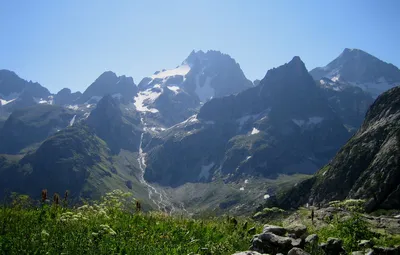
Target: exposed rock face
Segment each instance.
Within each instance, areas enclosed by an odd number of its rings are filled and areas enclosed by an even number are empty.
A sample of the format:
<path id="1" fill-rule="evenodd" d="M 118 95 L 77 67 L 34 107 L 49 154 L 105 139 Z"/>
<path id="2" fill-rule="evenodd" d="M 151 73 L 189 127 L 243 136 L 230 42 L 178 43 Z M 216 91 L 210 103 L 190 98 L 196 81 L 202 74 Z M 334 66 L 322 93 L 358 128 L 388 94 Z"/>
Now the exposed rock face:
<path id="1" fill-rule="evenodd" d="M 396 87 L 379 96 L 367 113 L 365 120 L 362 126 L 346 145 L 341 149 L 330 163 L 324 167 L 311 179 L 305 181 L 295 187 L 281 199 L 281 205 L 287 207 L 296 206 L 307 203 L 325 203 L 332 200 L 342 200 L 348 198 L 367 199 L 367 210 L 372 210 L 378 208 L 400 208 L 400 128 L 400 88 Z"/>

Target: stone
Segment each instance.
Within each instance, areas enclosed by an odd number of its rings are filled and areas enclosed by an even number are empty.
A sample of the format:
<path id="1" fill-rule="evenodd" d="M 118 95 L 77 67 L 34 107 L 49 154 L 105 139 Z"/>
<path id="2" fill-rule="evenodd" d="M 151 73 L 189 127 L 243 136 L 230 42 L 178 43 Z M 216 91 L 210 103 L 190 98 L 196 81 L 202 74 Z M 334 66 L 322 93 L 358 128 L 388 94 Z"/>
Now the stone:
<path id="1" fill-rule="evenodd" d="M 299 248 L 292 248 L 288 253 L 288 255 L 310 255 L 310 254 Z"/>
<path id="2" fill-rule="evenodd" d="M 314 245 L 318 243 L 319 238 L 317 234 L 312 234 L 308 236 L 307 236 L 305 240 L 305 243 L 308 244 Z"/>
<path id="3" fill-rule="evenodd" d="M 263 229 L 263 233 L 267 232 L 271 232 L 272 233 L 280 236 L 284 236 L 287 232 L 287 230 L 285 228 L 278 226 L 265 224 Z"/>
<path id="4" fill-rule="evenodd" d="M 292 241 L 291 243 L 293 247 L 298 247 L 302 246 L 302 244 L 303 240 L 301 238 L 297 238 L 297 239 L 292 238 L 291 237 Z"/>
<path id="5" fill-rule="evenodd" d="M 253 227 L 251 228 L 247 231 L 249 235 L 254 235 L 256 233 L 256 229 L 257 228 Z"/>
<path id="6" fill-rule="evenodd" d="M 373 252 L 374 255 L 400 255 L 400 246 L 396 246 L 398 247 L 374 247 L 372 248 Z"/>
<path id="7" fill-rule="evenodd" d="M 369 248 L 371 249 L 367 249 L 365 252 L 365 255 L 373 255 L 374 253 L 373 254 L 373 249 Z"/>
<path id="8" fill-rule="evenodd" d="M 294 246 L 294 245 L 299 246 L 301 243 L 301 239 L 293 239 L 288 237 L 280 236 L 270 232 L 265 232 L 261 234 L 254 236 L 251 247 L 250 249 L 258 252 L 271 254 L 284 253 L 284 254 L 291 250 Z"/>
<path id="9" fill-rule="evenodd" d="M 294 238 L 305 238 L 305 234 L 307 233 L 307 227 L 304 225 L 292 225 L 288 227 L 286 227 L 287 232 L 295 236 Z"/>
<path id="10" fill-rule="evenodd" d="M 366 254 L 362 251 L 355 251 L 350 254 L 352 255 L 364 255 Z"/>
<path id="11" fill-rule="evenodd" d="M 363 240 L 359 241 L 359 245 L 358 243 L 359 248 L 364 249 L 368 248 L 372 248 L 374 245 L 373 241 L 369 240 Z"/>
<path id="12" fill-rule="evenodd" d="M 320 248 L 324 251 L 326 255 L 333 255 L 346 254 L 346 252 L 343 248 L 343 242 L 341 239 L 333 238 L 328 238 L 327 242 L 320 245 Z"/>
<path id="13" fill-rule="evenodd" d="M 233 255 L 262 255 L 262 254 L 255 251 L 242 251 L 244 252 L 240 252 L 232 254 Z"/>

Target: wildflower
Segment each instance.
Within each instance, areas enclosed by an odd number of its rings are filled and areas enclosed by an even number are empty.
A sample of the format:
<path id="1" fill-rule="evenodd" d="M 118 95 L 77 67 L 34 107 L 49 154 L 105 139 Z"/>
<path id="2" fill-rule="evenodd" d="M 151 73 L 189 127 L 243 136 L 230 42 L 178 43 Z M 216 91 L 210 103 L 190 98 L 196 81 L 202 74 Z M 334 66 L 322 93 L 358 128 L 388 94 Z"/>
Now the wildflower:
<path id="1" fill-rule="evenodd" d="M 106 224 L 103 224 L 99 226 L 102 228 L 102 232 L 106 234 L 115 235 L 116 235 L 116 233 L 110 226 Z"/>
<path id="2" fill-rule="evenodd" d="M 43 237 L 48 237 L 49 235 L 49 234 L 46 230 L 42 230 L 41 235 Z"/>
<path id="3" fill-rule="evenodd" d="M 59 203 L 59 197 L 58 193 L 55 193 L 53 197 L 53 203 L 56 205 L 60 204 Z"/>
<path id="4" fill-rule="evenodd" d="M 76 208 L 79 210 L 85 210 L 89 208 L 89 206 L 87 205 L 83 205 L 83 206 Z"/>
<path id="5" fill-rule="evenodd" d="M 139 212 L 141 211 L 141 204 L 137 199 L 136 201 L 136 211 Z"/>
<path id="6" fill-rule="evenodd" d="M 68 204 L 68 195 L 69 193 L 67 189 L 64 194 L 64 197 L 63 202 L 65 208 Z"/>
<path id="7" fill-rule="evenodd" d="M 43 189 L 41 193 L 41 200 L 43 204 L 47 199 L 47 189 Z"/>

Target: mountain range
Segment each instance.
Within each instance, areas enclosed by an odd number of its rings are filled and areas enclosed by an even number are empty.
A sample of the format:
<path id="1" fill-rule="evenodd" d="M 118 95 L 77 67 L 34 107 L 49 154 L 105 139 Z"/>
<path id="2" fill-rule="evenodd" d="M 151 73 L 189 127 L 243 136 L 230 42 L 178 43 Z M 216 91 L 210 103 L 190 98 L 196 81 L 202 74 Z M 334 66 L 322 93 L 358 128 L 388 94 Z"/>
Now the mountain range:
<path id="1" fill-rule="evenodd" d="M 181 201 L 176 201 L 169 192 L 201 183 L 205 185 L 222 182 L 226 184 L 244 183 L 238 194 L 243 193 L 249 180 L 274 180 L 283 175 L 316 174 L 282 195 L 279 202 L 282 207 L 298 206 L 302 203 L 318 203 L 349 197 L 375 197 L 369 204 L 370 208 L 387 207 L 398 207 L 398 184 L 390 182 L 385 188 L 371 180 L 373 176 L 391 180 L 400 174 L 399 169 L 395 169 L 396 133 L 397 100 L 400 96 L 395 86 L 400 85 L 400 69 L 360 50 L 346 48 L 341 55 L 326 66 L 308 71 L 301 59 L 297 56 L 283 65 L 268 71 L 263 79 L 252 82 L 246 78 L 238 63 L 228 55 L 217 51 L 192 51 L 186 59 L 174 69 L 158 71 L 142 80 L 136 85 L 131 77 L 117 75 L 110 71 L 104 72 L 82 93 L 65 88 L 53 95 L 40 84 L 26 81 L 11 71 L 0 69 L 0 174 L 2 193 L 6 189 L 37 196 L 38 190 L 45 188 L 62 193 L 65 189 L 71 190 L 76 199 L 99 196 L 108 190 L 116 188 L 133 191 L 149 207 L 173 210 L 183 206 Z M 259 196 L 277 191 L 254 188 Z M 227 209 L 244 202 L 234 198 Z M 337 183 L 345 181 L 342 191 L 335 190 Z M 302 199 L 296 197 L 300 188 Z M 379 172 L 382 167 L 389 170 Z M 367 147 L 373 151 L 367 153 Z"/>

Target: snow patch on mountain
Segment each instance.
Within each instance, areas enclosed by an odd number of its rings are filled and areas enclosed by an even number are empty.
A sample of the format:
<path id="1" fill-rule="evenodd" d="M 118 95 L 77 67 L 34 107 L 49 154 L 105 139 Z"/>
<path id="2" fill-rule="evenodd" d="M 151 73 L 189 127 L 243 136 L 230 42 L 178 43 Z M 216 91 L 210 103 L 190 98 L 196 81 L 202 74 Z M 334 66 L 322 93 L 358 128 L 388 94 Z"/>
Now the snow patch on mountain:
<path id="1" fill-rule="evenodd" d="M 76 115 L 74 115 L 72 119 L 71 118 L 69 126 L 73 126 L 74 123 L 76 118 Z"/>
<path id="2" fill-rule="evenodd" d="M 369 92 L 374 98 L 376 98 L 381 94 L 386 91 L 396 86 L 395 84 L 389 84 L 384 77 L 380 77 L 376 82 L 361 83 L 353 82 L 349 82 L 349 84 L 355 86 L 359 87 L 365 91 Z M 396 85 L 400 85 L 400 84 L 398 84 Z"/>
<path id="3" fill-rule="evenodd" d="M 151 89 L 147 89 L 147 90 L 139 92 L 135 98 L 133 99 L 135 100 L 134 104 L 137 110 L 137 111 L 146 112 L 156 113 L 159 112 L 157 109 L 153 108 L 149 108 L 148 105 L 152 103 L 160 96 L 162 92 L 160 91 L 154 91 Z"/>
<path id="4" fill-rule="evenodd" d="M 68 109 L 75 110 L 75 111 L 79 109 L 79 106 L 77 105 L 67 105 L 66 108 Z"/>
<path id="5" fill-rule="evenodd" d="M 330 79 L 335 82 L 339 80 L 340 79 L 340 75 L 335 75 L 337 76 L 334 76 Z"/>
<path id="6" fill-rule="evenodd" d="M 181 89 L 177 86 L 167 86 L 168 89 L 172 91 L 176 94 L 178 94 L 180 90 Z"/>
<path id="7" fill-rule="evenodd" d="M 0 101 L 1 105 L 5 105 L 14 101 L 15 100 L 17 99 L 15 97 L 14 99 L 8 100 L 0 99 Z"/>
<path id="8" fill-rule="evenodd" d="M 33 97 L 33 99 L 36 103 L 41 104 L 53 104 L 53 98 L 52 96 L 48 96 L 50 97 L 46 100 L 47 99 Z"/>
<path id="9" fill-rule="evenodd" d="M 16 92 L 12 93 L 8 94 L 10 95 L 4 96 L 4 95 L 0 93 L 0 99 L 1 105 L 5 105 L 10 103 L 16 100 L 20 95 L 20 93 L 15 93 Z"/>
<path id="10" fill-rule="evenodd" d="M 251 135 L 257 134 L 261 131 L 256 128 L 253 128 L 251 132 Z"/>
<path id="11" fill-rule="evenodd" d="M 211 87 L 211 85 L 212 77 L 206 77 L 205 83 L 201 85 L 200 82 L 200 77 L 202 73 L 200 73 L 196 75 L 195 79 L 196 85 L 195 92 L 198 96 L 200 100 L 200 101 L 204 102 L 207 101 L 212 98 L 215 94 L 214 88 Z"/>
<path id="12" fill-rule="evenodd" d="M 190 67 L 188 64 L 183 64 L 174 69 L 166 70 L 157 73 L 152 75 L 151 78 L 154 79 L 164 79 L 168 77 L 179 75 L 184 76 L 189 72 L 191 68 Z"/>

